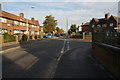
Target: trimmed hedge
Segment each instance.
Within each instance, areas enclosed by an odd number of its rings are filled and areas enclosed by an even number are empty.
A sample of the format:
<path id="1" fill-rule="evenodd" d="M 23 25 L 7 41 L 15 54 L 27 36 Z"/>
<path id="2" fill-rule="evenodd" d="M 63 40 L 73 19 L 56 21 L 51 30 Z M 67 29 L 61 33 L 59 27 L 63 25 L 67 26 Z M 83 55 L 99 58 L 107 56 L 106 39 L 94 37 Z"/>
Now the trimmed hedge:
<path id="1" fill-rule="evenodd" d="M 7 33 L 2 34 L 4 35 L 4 42 L 10 42 L 15 41 L 15 36 L 11 35 L 10 35 Z"/>

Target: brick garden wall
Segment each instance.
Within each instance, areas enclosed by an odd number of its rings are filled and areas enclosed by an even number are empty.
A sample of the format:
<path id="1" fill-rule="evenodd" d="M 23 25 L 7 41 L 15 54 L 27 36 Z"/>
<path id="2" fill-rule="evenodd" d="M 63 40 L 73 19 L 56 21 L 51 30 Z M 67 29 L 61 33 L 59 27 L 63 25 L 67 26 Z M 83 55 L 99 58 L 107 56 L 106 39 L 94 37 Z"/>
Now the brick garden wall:
<path id="1" fill-rule="evenodd" d="M 102 34 L 98 34 L 98 33 L 94 35 L 93 33 L 92 46 L 92 56 L 102 64 L 103 64 L 103 66 L 109 70 L 111 72 L 117 77 L 120 79 L 120 49 L 119 45 L 120 45 L 119 43 L 120 39 L 118 38 L 120 38 L 118 35 L 115 40 L 115 37 L 112 37 L 108 36 L 108 37 Z"/>

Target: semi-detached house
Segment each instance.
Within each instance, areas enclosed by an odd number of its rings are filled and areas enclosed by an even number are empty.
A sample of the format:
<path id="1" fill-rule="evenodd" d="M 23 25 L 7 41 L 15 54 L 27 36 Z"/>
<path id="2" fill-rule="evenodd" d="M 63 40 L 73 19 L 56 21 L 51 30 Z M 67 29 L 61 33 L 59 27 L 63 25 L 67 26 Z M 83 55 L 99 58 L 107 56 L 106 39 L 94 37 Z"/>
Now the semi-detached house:
<path id="1" fill-rule="evenodd" d="M 112 32 L 119 31 L 120 33 L 120 17 L 115 16 L 111 15 L 111 17 L 109 13 L 107 13 L 106 15 L 105 13 L 105 18 L 98 19 L 96 18 L 92 18 L 92 20 L 90 22 L 89 27 L 92 28 L 92 31 L 96 32 L 100 32 L 98 31 L 102 32 L 100 31 L 105 32 Z"/>

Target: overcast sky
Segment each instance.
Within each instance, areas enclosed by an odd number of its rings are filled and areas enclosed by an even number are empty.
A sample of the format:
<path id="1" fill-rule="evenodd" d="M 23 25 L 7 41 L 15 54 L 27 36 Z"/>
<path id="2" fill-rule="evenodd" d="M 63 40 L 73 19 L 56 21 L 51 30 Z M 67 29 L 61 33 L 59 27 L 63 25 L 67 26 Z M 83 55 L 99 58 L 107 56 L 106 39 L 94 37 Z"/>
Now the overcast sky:
<path id="1" fill-rule="evenodd" d="M 25 13 L 25 17 L 31 19 L 29 18 L 33 17 L 38 20 L 39 20 L 40 25 L 42 26 L 42 24 L 45 18 L 45 16 L 50 15 L 54 16 L 57 21 L 58 19 L 58 27 L 63 28 L 65 31 L 66 23 L 66 18 L 68 18 L 68 26 L 72 25 L 70 24 L 74 24 L 81 25 L 82 23 L 83 22 L 87 22 L 94 17 L 95 18 L 104 18 L 104 14 L 108 12 L 112 15 L 117 16 L 118 14 L 118 0 L 92 0 L 92 2 L 89 0 L 79 1 L 81 0 L 73 0 L 75 1 L 69 0 L 51 0 L 33 0 L 29 0 L 29 3 L 28 0 L 24 1 L 26 0 L 4 0 L 4 2 L 2 2 L 2 10 L 9 12 L 16 15 L 19 15 L 20 11 L 21 12 Z M 35 6 L 36 7 L 32 9 L 31 6 Z"/>

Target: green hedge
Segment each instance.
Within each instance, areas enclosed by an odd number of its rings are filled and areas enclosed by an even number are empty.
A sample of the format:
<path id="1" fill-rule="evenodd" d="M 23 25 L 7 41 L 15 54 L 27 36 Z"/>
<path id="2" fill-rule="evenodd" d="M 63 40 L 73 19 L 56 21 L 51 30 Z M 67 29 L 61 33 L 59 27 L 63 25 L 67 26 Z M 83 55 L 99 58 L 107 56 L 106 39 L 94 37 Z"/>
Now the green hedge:
<path id="1" fill-rule="evenodd" d="M 15 36 L 11 35 L 10 35 L 7 33 L 2 34 L 4 35 L 4 42 L 10 42 L 15 41 Z"/>
<path id="2" fill-rule="evenodd" d="M 38 38 L 41 38 L 41 35 L 38 35 Z"/>

